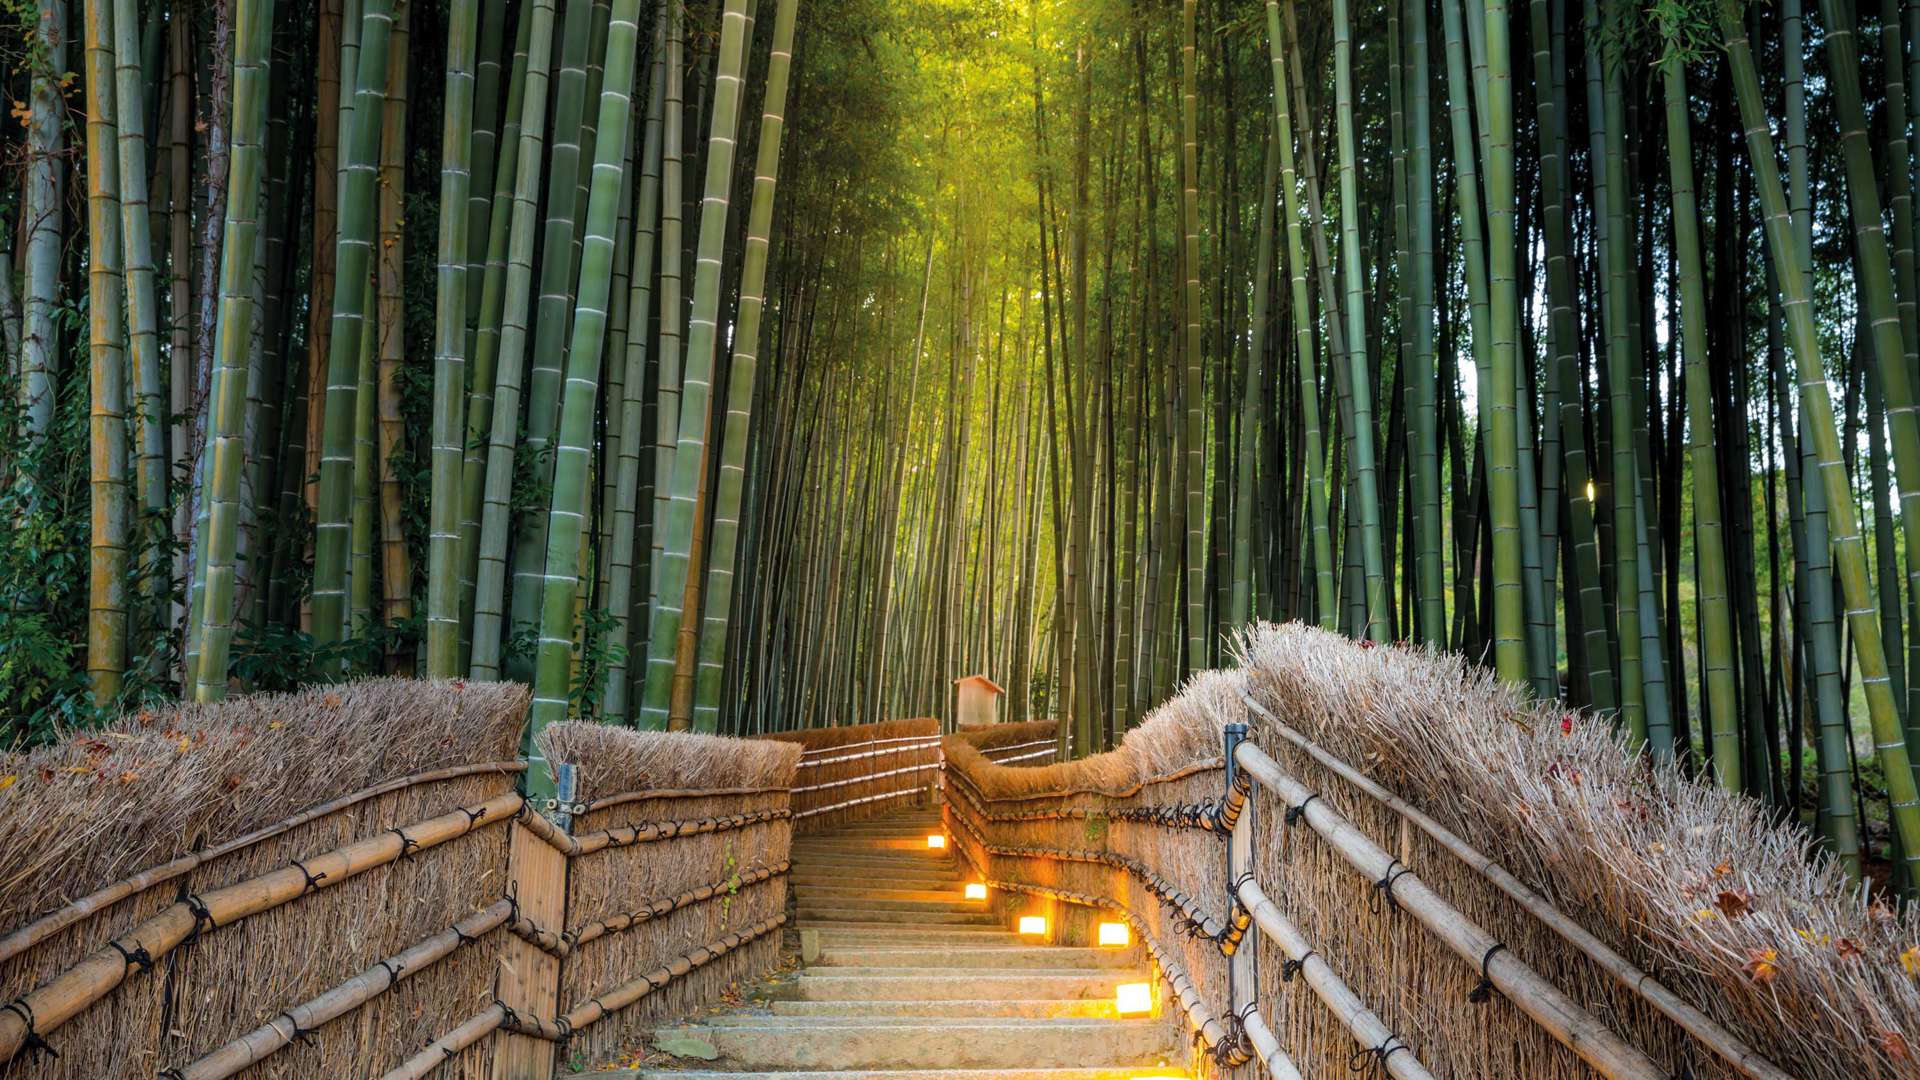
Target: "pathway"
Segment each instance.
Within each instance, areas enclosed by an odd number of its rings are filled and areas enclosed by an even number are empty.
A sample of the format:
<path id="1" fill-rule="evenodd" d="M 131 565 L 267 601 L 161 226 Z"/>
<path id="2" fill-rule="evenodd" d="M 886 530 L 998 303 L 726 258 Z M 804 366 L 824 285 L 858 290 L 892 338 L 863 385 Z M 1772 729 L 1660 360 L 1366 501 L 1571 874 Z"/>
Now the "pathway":
<path id="1" fill-rule="evenodd" d="M 813 958 L 771 1003 L 660 1032 L 660 1039 L 698 1038 L 719 1051 L 720 1061 L 695 1071 L 651 1069 L 625 1075 L 641 1080 L 1035 1080 L 1123 1080 L 1161 1071 L 1151 1067 L 1180 1057 L 1172 1026 L 1162 1019 L 1120 1018 L 1113 1005 L 1117 985 L 1151 978 L 1139 948 L 1076 948 L 1032 944 L 997 922 L 985 901 L 964 899 L 962 871 L 950 853 L 928 849 L 927 836 L 941 830 L 937 811 L 914 809 L 794 840 L 791 885 L 797 904 L 796 925 Z"/>

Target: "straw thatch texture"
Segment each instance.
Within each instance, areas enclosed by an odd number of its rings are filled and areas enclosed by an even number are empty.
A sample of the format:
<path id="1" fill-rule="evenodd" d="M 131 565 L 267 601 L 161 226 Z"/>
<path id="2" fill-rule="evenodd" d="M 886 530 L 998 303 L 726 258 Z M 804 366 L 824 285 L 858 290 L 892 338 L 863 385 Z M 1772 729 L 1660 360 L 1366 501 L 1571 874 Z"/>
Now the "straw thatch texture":
<path id="1" fill-rule="evenodd" d="M 1015 724 L 1002 724 L 956 732 L 953 737 L 970 744 L 990 760 L 1004 764 L 1016 764 L 1034 767 L 1054 763 L 1058 732 L 1057 725 L 1047 720 Z"/>
<path id="2" fill-rule="evenodd" d="M 1769 822 L 1757 803 L 1695 782 L 1624 747 L 1607 721 L 1524 700 L 1453 658 L 1399 648 L 1366 648 L 1329 634 L 1293 626 L 1257 628 L 1240 643 L 1251 691 L 1275 716 L 1440 821 L 1795 1077 L 1920 1077 L 1911 1042 L 1920 1035 L 1920 951 L 1920 917 L 1872 904 L 1860 890 L 1847 888 L 1828 859 L 1808 853 L 1797 833 Z M 1457 906 L 1481 905 L 1516 953 L 1537 963 L 1551 955 L 1567 975 L 1555 979 L 1597 1011 L 1623 999 L 1613 984 L 1536 927 L 1471 874 L 1415 833 L 1413 862 L 1427 879 L 1452 886 Z M 1364 821 L 1356 796 L 1277 735 L 1262 735 L 1255 717 L 1259 745 L 1335 803 Z M 1675 1041 L 1670 1025 L 1624 1003 L 1615 1026 L 1652 1050 Z M 1366 827 L 1376 840 L 1396 834 L 1398 822 L 1379 815 Z M 1695 1075 L 1713 1075 L 1720 1065 L 1694 1054 Z"/>
<path id="3" fill-rule="evenodd" d="M 604 850 L 574 859 L 568 874 L 567 927 L 572 931 L 702 889 L 718 887 L 709 898 L 579 944 L 562 965 L 558 1012 L 563 1015 L 594 996 L 731 934 L 748 929 L 785 912 L 791 820 L 782 817 L 728 830 Z M 686 821 L 785 810 L 802 749 L 790 743 L 618 729 L 569 722 L 545 729 L 542 745 L 552 761 L 574 763 L 584 798 L 600 804 L 573 822 L 575 835 L 659 821 Z M 629 1049 L 661 1017 L 687 1015 L 718 1000 L 729 986 L 774 968 L 778 962 L 781 936 L 772 933 L 725 955 L 601 1021 L 572 1035 L 567 1052 L 590 1059 Z"/>
<path id="4" fill-rule="evenodd" d="M 352 792 L 420 772 L 511 758 L 527 695 L 519 687 L 379 680 L 290 695 L 263 696 L 140 716 L 26 756 L 19 780 L 0 796 L 0 899 L 8 932 L 147 867 L 223 843 Z M 54 1080 L 145 1075 L 184 1064 L 501 898 L 506 880 L 504 829 L 493 826 L 373 870 L 182 945 L 47 1036 L 60 1057 L 24 1053 L 0 1069 L 0 1076 Z M 387 791 L 222 854 L 88 914 L 0 964 L 0 992 L 9 1000 L 44 983 L 179 898 L 243 882 L 333 849 L 503 794 L 513 787 L 512 771 L 481 771 Z M 349 1076 L 376 1062 L 398 1062 L 476 1008 L 492 984 L 492 938 L 463 949 L 243 1075 L 257 1077 Z M 483 1075 L 485 1051 L 475 1051 L 452 1075 Z"/>
<path id="5" fill-rule="evenodd" d="M 939 721 L 933 718 L 918 718 L 781 733 L 762 737 L 765 741 L 797 745 L 805 749 L 794 784 L 792 803 L 797 831 L 814 831 L 846 821 L 869 817 L 898 808 L 903 800 L 921 797 L 936 785 L 941 762 Z"/>

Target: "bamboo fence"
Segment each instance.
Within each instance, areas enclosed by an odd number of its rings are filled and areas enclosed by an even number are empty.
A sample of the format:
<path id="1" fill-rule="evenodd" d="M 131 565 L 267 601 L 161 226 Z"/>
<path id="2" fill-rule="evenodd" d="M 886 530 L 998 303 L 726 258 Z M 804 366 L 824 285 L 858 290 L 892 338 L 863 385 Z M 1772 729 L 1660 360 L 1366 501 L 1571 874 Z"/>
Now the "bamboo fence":
<path id="1" fill-rule="evenodd" d="M 1347 696 L 1314 649 L 1287 654 L 1282 672 L 1253 649 L 1242 671 L 1204 673 L 1109 753 L 1057 766 L 1024 769 L 994 763 L 967 739 L 946 740 L 946 810 L 954 851 L 990 884 L 1000 914 L 1049 914 L 1056 940 L 1083 943 L 1093 919 L 1119 912 L 1149 946 L 1168 992 L 1164 1006 L 1184 1013 L 1195 1035 L 1194 1075 L 1336 1078 L 1374 1070 L 1406 1080 L 1434 1077 L 1749 1077 L 1901 1075 L 1885 1056 L 1824 1063 L 1769 1055 L 1756 1041 L 1678 994 L 1655 964 L 1635 968 L 1493 860 L 1426 818 L 1349 766 L 1344 776 L 1310 754 L 1305 738 L 1247 703 L 1278 687 L 1305 695 L 1288 713 L 1314 715 L 1316 731 L 1341 729 L 1343 710 L 1404 711 L 1411 726 L 1435 700 L 1470 711 L 1500 704 L 1454 666 L 1427 680 L 1383 679 Z M 1468 817 L 1499 789 L 1438 786 L 1456 817 Z M 1223 729 L 1251 720 L 1252 736 L 1235 754 L 1237 785 L 1229 788 Z M 1381 652 L 1346 643 L 1340 657 Z M 1357 760 L 1378 759 L 1370 744 Z"/>
<path id="2" fill-rule="evenodd" d="M 803 832 L 817 831 L 844 822 L 891 812 L 912 801 L 926 799 L 937 787 L 942 766 L 940 724 L 936 718 L 918 718 L 781 733 L 762 737 L 767 741 L 797 745 L 803 749 L 792 791 L 794 827 Z"/>
<path id="3" fill-rule="evenodd" d="M 610 1052 L 653 1018 L 712 1000 L 728 984 L 774 966 L 784 914 L 790 788 L 799 750 L 775 744 L 564 725 L 549 728 L 542 747 L 577 778 L 556 825 L 515 792 L 526 691 L 510 685 L 379 681 L 132 717 L 111 728 L 8 760 L 0 795 L 0 898 L 12 929 L 0 941 L 0 1077 L 57 1080 L 161 1075 L 176 1080 L 333 1076 L 498 1078 L 552 1075 L 563 1043 L 569 1054 Z"/>
<path id="4" fill-rule="evenodd" d="M 995 764 L 1036 766 L 1054 763 L 1057 757 L 1058 743 L 1058 727 L 1048 720 L 1015 724 L 1003 724 L 958 732 L 949 737 L 966 741 Z"/>

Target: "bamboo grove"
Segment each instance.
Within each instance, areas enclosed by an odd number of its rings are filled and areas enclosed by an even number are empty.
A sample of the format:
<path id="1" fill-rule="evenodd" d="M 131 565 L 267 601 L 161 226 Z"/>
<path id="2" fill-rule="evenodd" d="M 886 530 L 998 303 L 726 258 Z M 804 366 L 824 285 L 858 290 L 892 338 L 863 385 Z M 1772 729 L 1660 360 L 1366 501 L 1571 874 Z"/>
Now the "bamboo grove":
<path id="1" fill-rule="evenodd" d="M 382 671 L 532 684 L 535 726 L 566 717 L 742 733 L 952 711 L 952 679 L 981 671 L 1005 684 L 1009 717 L 1051 719 L 1075 753 L 1106 748 L 1191 672 L 1231 662 L 1231 632 L 1253 619 L 1301 619 L 1363 639 L 1462 651 L 1509 680 L 1607 716 L 1635 743 L 1796 817 L 1856 875 L 1887 857 L 1903 885 L 1920 853 L 1920 572 L 1919 0 L 933 0 L 12 0 L 0 39 L 9 109 L 0 130 L 0 342 L 6 358 L 0 668 L 11 742 L 167 697 L 201 699 Z"/>

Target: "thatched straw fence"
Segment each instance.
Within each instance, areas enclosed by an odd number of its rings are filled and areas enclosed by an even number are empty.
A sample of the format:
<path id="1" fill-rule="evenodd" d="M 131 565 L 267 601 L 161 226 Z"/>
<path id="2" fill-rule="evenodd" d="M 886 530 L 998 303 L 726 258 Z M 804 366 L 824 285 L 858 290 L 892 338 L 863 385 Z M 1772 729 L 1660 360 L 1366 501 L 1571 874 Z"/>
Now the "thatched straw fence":
<path id="1" fill-rule="evenodd" d="M 988 760 L 998 764 L 1036 767 L 1057 761 L 1058 741 L 1058 726 L 1053 722 L 1037 721 L 1017 724 L 1003 724 L 961 731 L 949 737 L 965 742 L 977 750 Z"/>
<path id="2" fill-rule="evenodd" d="M 544 749 L 577 776 L 571 832 L 535 812 L 515 789 L 526 691 L 513 685 L 375 681 L 144 714 L 0 764 L 0 942 L 0 1077 L 67 1080 L 145 1076 L 200 1080 L 228 1077 L 550 1077 L 562 1041 L 595 1053 L 630 1037 L 636 1021 L 714 998 L 716 988 L 773 963 L 772 931 L 784 920 L 788 791 L 798 752 L 766 743 L 554 727 Z"/>
<path id="3" fill-rule="evenodd" d="M 1168 1009 L 1185 1014 L 1196 1035 L 1195 1075 L 1349 1077 L 1355 1069 L 1399 1077 L 1861 1078 L 1920 1075 L 1906 1044 L 1914 1031 L 1920 928 L 1912 916 L 1873 907 L 1749 803 L 1653 766 L 1615 740 L 1606 723 L 1523 702 L 1452 658 L 1362 644 L 1298 627 L 1260 627 L 1241 641 L 1242 669 L 1201 675 L 1108 754 L 1042 769 L 997 766 L 964 740 L 947 740 L 947 814 L 954 850 L 991 884 L 1001 914 L 1050 914 L 1054 940 L 1083 944 L 1097 918 L 1130 920 L 1160 967 Z M 1246 724 L 1229 785 L 1224 730 Z"/>
<path id="4" fill-rule="evenodd" d="M 789 732 L 765 736 L 764 740 L 800 746 L 803 750 L 792 792 L 793 826 L 800 832 L 818 831 L 838 823 L 888 813 L 914 801 L 926 799 L 937 787 L 942 766 L 940 724 L 936 718 L 917 718 Z"/>

